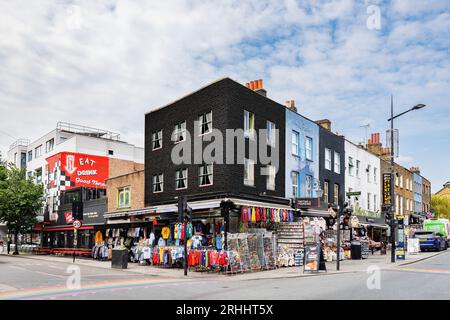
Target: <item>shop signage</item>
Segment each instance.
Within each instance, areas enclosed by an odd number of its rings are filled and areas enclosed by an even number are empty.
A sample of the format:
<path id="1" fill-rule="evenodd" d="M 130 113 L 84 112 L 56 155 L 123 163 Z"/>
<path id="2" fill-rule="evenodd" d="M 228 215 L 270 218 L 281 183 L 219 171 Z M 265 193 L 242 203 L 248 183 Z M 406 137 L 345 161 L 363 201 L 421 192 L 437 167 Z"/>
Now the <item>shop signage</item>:
<path id="1" fill-rule="evenodd" d="M 389 206 L 391 206 L 391 175 L 390 173 L 386 173 L 384 174 L 383 175 L 383 204 Z"/>
<path id="2" fill-rule="evenodd" d="M 62 152 L 48 158 L 47 160 L 49 175 L 50 176 L 49 183 L 49 188 L 63 187 L 63 190 L 69 190 L 78 187 L 86 187 L 106 189 L 106 180 L 109 175 L 109 157 L 97 156 L 78 153 L 74 153 Z"/>
<path id="3" fill-rule="evenodd" d="M 401 260 L 405 260 L 405 233 L 404 222 L 404 218 L 403 216 L 399 216 L 398 221 L 397 236 L 398 242 L 396 248 L 396 255 L 397 259 Z"/>
<path id="4" fill-rule="evenodd" d="M 295 200 L 296 208 L 298 209 L 300 209 L 305 208 L 303 209 L 312 208 L 319 208 L 320 206 L 320 198 L 296 198 Z"/>
<path id="5" fill-rule="evenodd" d="M 318 272 L 319 270 L 320 248 L 320 244 L 316 243 L 312 244 L 305 244 L 305 257 L 304 272 Z"/>

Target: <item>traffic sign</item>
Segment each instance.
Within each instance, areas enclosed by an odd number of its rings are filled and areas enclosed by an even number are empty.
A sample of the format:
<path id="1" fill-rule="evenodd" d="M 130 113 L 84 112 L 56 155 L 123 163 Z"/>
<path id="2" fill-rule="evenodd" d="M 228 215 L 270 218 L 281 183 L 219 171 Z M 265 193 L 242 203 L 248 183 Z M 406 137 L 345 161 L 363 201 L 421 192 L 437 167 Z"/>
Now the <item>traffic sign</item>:
<path id="1" fill-rule="evenodd" d="M 76 220 L 73 222 L 73 226 L 75 229 L 79 229 L 82 225 L 81 221 L 80 220 Z"/>
<path id="2" fill-rule="evenodd" d="M 356 191 L 354 192 L 347 192 L 347 197 L 356 196 L 361 196 L 361 192 L 360 191 Z"/>

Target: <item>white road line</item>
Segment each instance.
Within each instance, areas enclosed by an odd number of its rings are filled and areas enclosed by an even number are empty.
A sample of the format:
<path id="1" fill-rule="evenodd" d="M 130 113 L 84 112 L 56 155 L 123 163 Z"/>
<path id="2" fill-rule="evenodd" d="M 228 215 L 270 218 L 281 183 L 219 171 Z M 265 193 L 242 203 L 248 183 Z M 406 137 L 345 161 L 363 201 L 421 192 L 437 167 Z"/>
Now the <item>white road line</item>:
<path id="1" fill-rule="evenodd" d="M 61 278 L 66 278 L 66 276 L 57 275 L 44 272 L 38 271 L 33 271 L 36 273 L 44 275 L 56 277 Z"/>
<path id="2" fill-rule="evenodd" d="M 5 284 L 0 283 L 0 292 L 5 291 L 13 291 L 20 290 L 16 288 Z"/>

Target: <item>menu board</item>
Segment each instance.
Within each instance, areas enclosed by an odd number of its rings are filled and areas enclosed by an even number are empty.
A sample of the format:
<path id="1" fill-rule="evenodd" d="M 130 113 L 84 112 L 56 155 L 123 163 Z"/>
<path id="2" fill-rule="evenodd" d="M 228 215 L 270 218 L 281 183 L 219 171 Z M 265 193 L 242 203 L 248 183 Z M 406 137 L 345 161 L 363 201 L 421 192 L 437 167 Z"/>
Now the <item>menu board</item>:
<path id="1" fill-rule="evenodd" d="M 316 243 L 317 244 L 305 244 L 305 254 L 304 252 L 305 257 L 304 272 L 318 272 L 319 270 L 320 248 L 320 244 Z"/>

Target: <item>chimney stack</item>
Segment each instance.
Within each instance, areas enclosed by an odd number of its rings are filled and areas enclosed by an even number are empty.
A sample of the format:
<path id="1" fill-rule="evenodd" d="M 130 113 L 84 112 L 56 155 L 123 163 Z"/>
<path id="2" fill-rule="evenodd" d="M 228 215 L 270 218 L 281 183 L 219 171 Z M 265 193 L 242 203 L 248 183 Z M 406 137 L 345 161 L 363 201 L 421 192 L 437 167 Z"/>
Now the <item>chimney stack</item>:
<path id="1" fill-rule="evenodd" d="M 416 174 L 420 175 L 420 168 L 418 167 L 411 167 L 410 170 L 412 173 L 416 173 Z"/>
<path id="2" fill-rule="evenodd" d="M 288 108 L 293 111 L 297 113 L 297 109 L 295 105 L 295 100 L 287 100 L 285 104 L 286 104 L 287 108 Z"/>
<path id="3" fill-rule="evenodd" d="M 316 123 L 325 129 L 329 131 L 331 131 L 331 121 L 327 119 L 322 119 L 324 120 L 320 120 L 316 121 Z"/>
<path id="4" fill-rule="evenodd" d="M 266 97 L 267 96 L 267 92 L 263 87 L 262 79 L 257 79 L 259 80 L 250 81 L 250 83 L 246 83 L 246 87 Z"/>
<path id="5" fill-rule="evenodd" d="M 380 133 L 372 133 L 371 136 L 372 137 L 368 140 L 367 149 L 371 152 L 379 156 L 381 156 L 387 153 L 389 153 L 385 150 L 389 148 L 383 148 L 381 143 L 380 140 Z"/>

